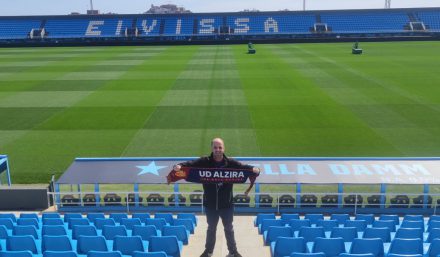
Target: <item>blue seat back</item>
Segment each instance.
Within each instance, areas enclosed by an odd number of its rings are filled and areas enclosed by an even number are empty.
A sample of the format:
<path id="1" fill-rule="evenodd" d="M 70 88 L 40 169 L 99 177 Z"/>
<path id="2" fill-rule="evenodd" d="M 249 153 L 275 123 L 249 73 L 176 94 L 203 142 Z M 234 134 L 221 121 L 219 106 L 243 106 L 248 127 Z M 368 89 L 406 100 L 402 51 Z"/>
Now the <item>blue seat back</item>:
<path id="1" fill-rule="evenodd" d="M 42 235 L 67 235 L 67 232 L 65 227 L 61 225 L 43 225 L 42 230 Z"/>
<path id="2" fill-rule="evenodd" d="M 378 238 L 365 238 L 361 239 L 354 239 L 351 245 L 350 252 L 352 254 L 372 254 L 376 257 L 383 257 L 384 255 L 384 248 L 382 239 Z"/>
<path id="3" fill-rule="evenodd" d="M 44 235 L 42 239 L 42 252 L 49 251 L 71 251 L 73 250 L 71 241 L 70 240 L 68 236 L 54 236 Z"/>
<path id="4" fill-rule="evenodd" d="M 105 225 L 102 230 L 102 234 L 106 239 L 107 240 L 112 240 L 117 236 L 128 236 L 128 233 L 126 227 L 122 225 L 111 226 L 109 225 Z"/>
<path id="5" fill-rule="evenodd" d="M 389 251 L 389 253 L 398 254 L 423 254 L 423 243 L 421 239 L 405 239 L 395 238 L 391 243 Z"/>
<path id="6" fill-rule="evenodd" d="M 124 219 L 128 218 L 128 215 L 125 213 L 111 213 L 109 216 L 109 218 L 112 218 L 115 222 L 120 224 L 122 220 L 122 219 L 126 218 Z"/>
<path id="7" fill-rule="evenodd" d="M 71 218 L 69 219 L 68 228 L 71 229 L 74 227 L 72 226 L 79 225 L 90 225 L 90 223 L 88 219 L 86 218 Z"/>
<path id="8" fill-rule="evenodd" d="M 14 226 L 14 223 L 11 218 L 0 218 L 0 225 L 1 225 L 5 226 L 8 230 L 12 230 Z"/>
<path id="9" fill-rule="evenodd" d="M 395 232 L 396 230 L 396 228 L 395 221 L 391 220 L 377 220 L 373 223 L 372 227 L 379 228 L 389 228 L 391 232 Z"/>
<path id="10" fill-rule="evenodd" d="M 64 225 L 64 221 L 60 218 L 43 218 L 42 220 L 42 224 L 45 225 Z"/>
<path id="11" fill-rule="evenodd" d="M 306 253 L 292 252 L 290 255 L 290 257 L 326 257 L 325 253 L 321 252 L 317 253 Z"/>
<path id="12" fill-rule="evenodd" d="M 34 213 L 21 213 L 20 216 L 20 218 L 24 218 L 28 219 L 26 218 L 36 219 L 38 222 L 39 218 L 38 214 Z"/>
<path id="13" fill-rule="evenodd" d="M 293 231 L 288 227 L 284 226 L 270 226 L 267 231 L 267 235 L 265 238 L 265 244 L 268 245 L 273 242 L 279 237 L 293 237 L 294 235 Z"/>
<path id="14" fill-rule="evenodd" d="M 7 226 L 1 225 L 0 226 L 0 239 L 5 239 L 9 236 L 8 231 L 9 230 L 5 227 Z"/>
<path id="15" fill-rule="evenodd" d="M 394 223 L 396 226 L 400 224 L 399 216 L 397 215 L 380 215 L 379 218 L 379 220 L 390 220 L 394 221 Z"/>
<path id="16" fill-rule="evenodd" d="M 35 239 L 33 236 L 27 235 L 25 236 L 9 236 L 6 240 L 6 250 L 9 251 L 30 251 L 34 254 L 38 254 Z"/>
<path id="17" fill-rule="evenodd" d="M 259 228 L 260 235 L 261 234 L 262 234 L 271 226 L 283 226 L 283 221 L 278 219 L 264 219 L 261 224 Z"/>
<path id="18" fill-rule="evenodd" d="M 22 235 L 30 235 L 34 237 L 35 239 L 39 239 L 38 233 L 36 227 L 32 225 L 27 225 L 25 226 L 19 225 L 15 226 L 14 225 L 13 231 L 13 235 L 19 236 Z"/>
<path id="19" fill-rule="evenodd" d="M 301 227 L 298 234 L 298 237 L 302 237 L 304 238 L 306 242 L 314 242 L 316 238 L 320 237 L 325 238 L 325 232 L 323 227 Z"/>
<path id="20" fill-rule="evenodd" d="M 358 214 L 355 216 L 355 220 L 365 220 L 367 223 L 367 225 L 371 225 L 375 220 L 375 218 L 373 214 Z"/>
<path id="21" fill-rule="evenodd" d="M 433 229 L 436 228 L 440 228 L 440 221 L 438 221 L 432 220 L 434 221 L 429 221 L 428 223 L 427 232 L 429 232 Z"/>
<path id="22" fill-rule="evenodd" d="M 423 215 L 405 215 L 403 219 L 403 221 L 424 221 L 424 219 Z"/>
<path id="23" fill-rule="evenodd" d="M 17 219 L 17 225 L 26 226 L 35 226 L 37 230 L 38 228 L 39 230 L 40 226 L 38 219 L 32 218 L 21 218 Z"/>
<path id="24" fill-rule="evenodd" d="M 417 221 L 403 220 L 401 224 L 400 228 L 418 228 L 422 229 L 423 232 L 424 230 L 424 221 Z"/>
<path id="25" fill-rule="evenodd" d="M 434 240 L 432 239 L 440 238 L 440 228 L 435 228 L 431 229 L 431 230 L 428 235 L 427 242 L 430 243 Z"/>
<path id="26" fill-rule="evenodd" d="M 275 214 L 273 213 L 258 213 L 254 221 L 254 226 L 259 227 L 257 226 L 261 225 L 262 221 L 265 219 L 276 219 Z"/>
<path id="27" fill-rule="evenodd" d="M 185 226 L 181 225 L 177 226 L 164 226 L 163 231 L 163 235 L 166 236 L 176 236 L 179 241 L 183 242 L 183 244 L 187 245 L 188 243 L 188 234 L 189 232 L 187 231 Z"/>
<path id="28" fill-rule="evenodd" d="M 366 228 L 363 235 L 363 238 L 380 238 L 385 243 L 387 243 L 391 241 L 391 232 L 390 228 L 386 227 L 374 227 L 372 228 L 368 227 L 370 228 Z"/>
<path id="29" fill-rule="evenodd" d="M 298 230 L 302 227 L 311 227 L 311 223 L 310 220 L 306 219 L 297 219 L 299 220 L 292 219 L 294 220 L 290 220 L 289 225 L 293 231 L 300 231 Z"/>
<path id="30" fill-rule="evenodd" d="M 273 257 L 287 256 L 291 254 L 292 252 L 305 253 L 307 252 L 307 248 L 305 239 L 302 237 L 278 237 L 278 238 L 273 244 L 275 245 L 271 247 Z"/>
<path id="31" fill-rule="evenodd" d="M 156 220 L 157 218 L 161 218 L 165 219 L 165 220 L 169 225 L 173 225 L 173 223 L 174 219 L 172 214 L 170 213 L 156 213 L 155 216 Z"/>
<path id="32" fill-rule="evenodd" d="M 127 229 L 128 230 L 133 230 L 133 227 L 136 225 L 142 225 L 141 220 L 137 218 L 123 218 L 121 221 L 121 225 L 124 225 Z"/>
<path id="33" fill-rule="evenodd" d="M 436 256 L 440 255 L 440 239 L 433 239 L 430 244 L 427 254 L 427 257 L 438 257 Z"/>
<path id="34" fill-rule="evenodd" d="M 191 219 L 193 222 L 195 227 L 196 226 L 197 226 L 198 221 L 196 215 L 193 213 L 177 213 L 177 219 Z"/>
<path id="35" fill-rule="evenodd" d="M 104 236 L 85 236 L 81 235 L 83 236 L 79 236 L 77 243 L 77 253 L 80 254 L 86 254 L 91 251 L 108 251 L 108 249 L 105 238 Z"/>
<path id="36" fill-rule="evenodd" d="M 180 257 L 180 249 L 177 238 L 174 236 L 164 236 L 160 237 L 154 236 L 150 238 L 149 248 L 149 252 L 154 252 L 161 251 L 165 252 L 168 256 L 179 257 Z"/>
<path id="37" fill-rule="evenodd" d="M 133 253 L 132 257 L 167 257 L 167 255 L 166 253 L 162 251 L 158 252 L 139 252 L 137 251 Z"/>
<path id="38" fill-rule="evenodd" d="M 363 232 L 367 226 L 367 222 L 364 220 L 348 220 L 344 222 L 344 227 L 356 227 L 358 232 Z"/>
<path id="39" fill-rule="evenodd" d="M 344 241 L 342 238 L 327 238 L 319 237 L 315 239 L 313 246 L 312 252 L 316 253 L 320 253 L 321 252 L 325 253 L 326 257 L 337 257 L 342 253 L 346 253 Z"/>
<path id="40" fill-rule="evenodd" d="M 113 245 L 113 251 L 119 251 L 124 255 L 131 255 L 135 251 L 145 251 L 144 246 L 142 240 L 140 236 L 117 236 L 114 238 Z"/>
<path id="41" fill-rule="evenodd" d="M 47 212 L 42 214 L 42 219 L 48 218 L 51 219 L 61 219 L 61 217 L 59 213 L 55 212 Z"/>
<path id="42" fill-rule="evenodd" d="M 97 236 L 98 234 L 97 230 L 96 230 L 95 226 L 91 225 L 74 225 L 72 231 L 72 239 L 77 240 L 81 235 L 88 236 Z"/>
<path id="43" fill-rule="evenodd" d="M 99 218 L 104 219 L 105 219 L 105 217 L 104 213 L 89 213 L 88 212 L 87 217 L 91 223 L 95 223 L 95 220 Z"/>
<path id="44" fill-rule="evenodd" d="M 83 218 L 81 214 L 82 213 L 65 213 L 64 216 L 64 221 L 68 223 L 69 223 L 70 219 L 73 218 Z"/>
<path id="45" fill-rule="evenodd" d="M 161 231 L 163 230 L 163 228 L 166 224 L 166 220 L 162 218 L 149 218 L 151 219 L 146 219 L 145 225 L 153 225 L 157 227 L 155 228 Z"/>
<path id="46" fill-rule="evenodd" d="M 338 237 L 343 238 L 344 242 L 351 242 L 356 238 L 358 237 L 357 228 L 353 227 L 334 227 L 331 231 L 330 237 L 332 238 L 336 238 Z"/>
<path id="47" fill-rule="evenodd" d="M 347 253 L 343 253 L 338 256 L 340 257 L 376 257 L 372 254 L 353 254 Z"/>
<path id="48" fill-rule="evenodd" d="M 338 222 L 338 224 L 342 225 L 346 222 L 345 221 L 350 219 L 350 215 L 348 214 L 331 214 L 331 215 L 330 219 L 335 220 L 339 221 Z"/>
<path id="49" fill-rule="evenodd" d="M 192 234 L 193 234 L 195 229 L 194 225 L 195 226 L 192 219 L 186 218 L 178 218 L 174 220 L 174 225 L 176 226 L 181 225 L 185 226 L 188 231 Z"/>
<path id="50" fill-rule="evenodd" d="M 300 219 L 300 218 L 299 214 L 295 213 L 283 213 L 282 215 L 281 213 L 281 218 L 280 218 L 286 226 L 286 224 L 289 224 L 290 220 L 295 219 Z"/>
<path id="51" fill-rule="evenodd" d="M 147 225 L 145 226 L 134 226 L 132 233 L 132 235 L 136 236 L 140 236 L 142 239 L 147 241 L 153 236 L 159 236 L 159 232 L 154 225 Z"/>
<path id="52" fill-rule="evenodd" d="M 393 238 L 418 238 L 423 239 L 423 230 L 420 228 L 399 228 L 395 234 L 395 237 Z"/>
<path id="53" fill-rule="evenodd" d="M 323 227 L 325 231 L 331 231 L 333 227 L 338 227 L 338 222 L 335 220 L 318 220 L 316 226 L 321 227 Z"/>
<path id="54" fill-rule="evenodd" d="M 122 256 L 121 252 L 117 251 L 106 252 L 102 251 L 90 251 L 87 253 L 87 257 L 122 257 Z"/>
<path id="55" fill-rule="evenodd" d="M 17 218 L 16 218 L 15 214 L 11 213 L 0 213 L 0 219 L 4 218 L 8 218 L 12 220 L 14 224 L 15 223 L 16 223 Z"/>
<path id="56" fill-rule="evenodd" d="M 145 221 L 147 218 L 151 218 L 150 213 L 134 213 L 133 215 L 132 213 L 132 218 L 136 218 L 140 219 L 142 223 L 145 223 Z"/>
<path id="57" fill-rule="evenodd" d="M 95 226 L 97 229 L 102 230 L 105 225 L 115 226 L 116 224 L 116 222 L 112 219 L 100 218 L 96 218 L 95 221 Z"/>
<path id="58" fill-rule="evenodd" d="M 304 220 L 305 219 L 306 219 L 310 220 L 311 224 L 317 224 L 317 221 L 323 219 L 324 219 L 324 215 L 322 214 L 305 214 Z"/>

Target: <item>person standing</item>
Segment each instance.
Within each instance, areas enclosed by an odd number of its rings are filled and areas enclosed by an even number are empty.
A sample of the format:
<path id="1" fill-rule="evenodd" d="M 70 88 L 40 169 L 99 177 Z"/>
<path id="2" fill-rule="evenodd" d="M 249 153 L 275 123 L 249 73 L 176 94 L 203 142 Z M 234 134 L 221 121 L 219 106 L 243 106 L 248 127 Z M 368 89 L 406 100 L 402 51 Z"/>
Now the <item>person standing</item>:
<path id="1" fill-rule="evenodd" d="M 219 183 L 213 184 L 204 183 L 203 186 L 204 191 L 203 196 L 203 203 L 207 220 L 208 226 L 205 246 L 205 250 L 200 257 L 209 257 L 213 253 L 216 241 L 216 232 L 219 219 L 221 219 L 223 224 L 228 249 L 230 257 L 240 257 L 242 256 L 237 250 L 233 226 L 233 183 Z M 173 170 L 177 172 L 183 167 L 216 168 L 223 168 L 246 169 L 252 170 L 255 173 L 259 174 L 260 170 L 257 168 L 250 165 L 246 165 L 232 158 L 226 157 L 224 142 L 221 138 L 214 138 L 211 142 L 211 152 L 210 156 L 198 158 L 198 159 L 174 165 Z M 245 191 L 246 196 L 249 192 L 250 188 Z"/>

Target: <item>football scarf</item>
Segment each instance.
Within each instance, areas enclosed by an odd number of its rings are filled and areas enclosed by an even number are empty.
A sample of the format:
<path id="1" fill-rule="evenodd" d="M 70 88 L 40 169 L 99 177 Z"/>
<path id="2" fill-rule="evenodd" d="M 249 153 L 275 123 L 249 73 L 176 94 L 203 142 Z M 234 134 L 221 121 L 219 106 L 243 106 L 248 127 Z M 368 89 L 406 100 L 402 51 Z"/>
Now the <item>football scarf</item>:
<path id="1" fill-rule="evenodd" d="M 245 194 L 248 194 L 252 188 L 255 182 L 256 178 L 259 174 L 254 173 L 251 169 L 243 169 L 221 168 L 207 168 L 187 167 L 183 167 L 178 171 L 172 170 L 167 176 L 167 180 L 168 184 L 183 179 L 189 182 L 198 183 L 245 183 L 249 179 L 250 183 L 249 187 L 246 189 Z"/>

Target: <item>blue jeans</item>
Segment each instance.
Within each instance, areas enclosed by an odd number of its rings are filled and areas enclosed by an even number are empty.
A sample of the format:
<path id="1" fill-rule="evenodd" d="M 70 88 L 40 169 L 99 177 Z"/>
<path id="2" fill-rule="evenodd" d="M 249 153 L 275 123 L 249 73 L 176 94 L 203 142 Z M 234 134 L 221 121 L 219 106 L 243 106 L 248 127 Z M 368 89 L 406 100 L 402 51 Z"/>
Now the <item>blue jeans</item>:
<path id="1" fill-rule="evenodd" d="M 208 226 L 207 233 L 205 248 L 207 250 L 211 253 L 213 252 L 216 240 L 216 230 L 219 219 L 221 217 L 224 228 L 225 235 L 227 242 L 227 246 L 230 253 L 235 253 L 237 250 L 233 227 L 233 207 L 229 208 L 216 210 L 207 208 L 205 209 Z"/>

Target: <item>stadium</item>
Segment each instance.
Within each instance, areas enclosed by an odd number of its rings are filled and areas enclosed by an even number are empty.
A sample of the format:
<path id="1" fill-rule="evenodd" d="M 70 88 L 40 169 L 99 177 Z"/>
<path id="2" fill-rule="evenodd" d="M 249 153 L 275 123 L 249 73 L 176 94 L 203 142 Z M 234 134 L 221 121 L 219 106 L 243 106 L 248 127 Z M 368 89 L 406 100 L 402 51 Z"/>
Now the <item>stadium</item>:
<path id="1" fill-rule="evenodd" d="M 91 7 L 87 14 L 9 14 L 0 16 L 0 232 L 0 257 L 15 256 L 99 256 L 201 256 L 209 233 L 206 184 L 219 186 L 235 183 L 231 195 L 237 255 L 231 249 L 226 219 L 216 230 L 217 245 L 207 256 L 382 257 L 437 257 L 440 253 L 440 172 L 440 88 L 439 62 L 440 50 L 440 6 L 419 6 L 390 8 L 391 0 L 385 0 L 385 6 L 359 9 L 307 9 L 304 1 L 303 10 L 235 11 L 188 11 L 170 4 L 154 7 L 142 14 L 101 14 Z M 221 138 L 225 153 L 244 164 L 238 167 L 176 166 L 213 153 L 215 138 Z"/>

